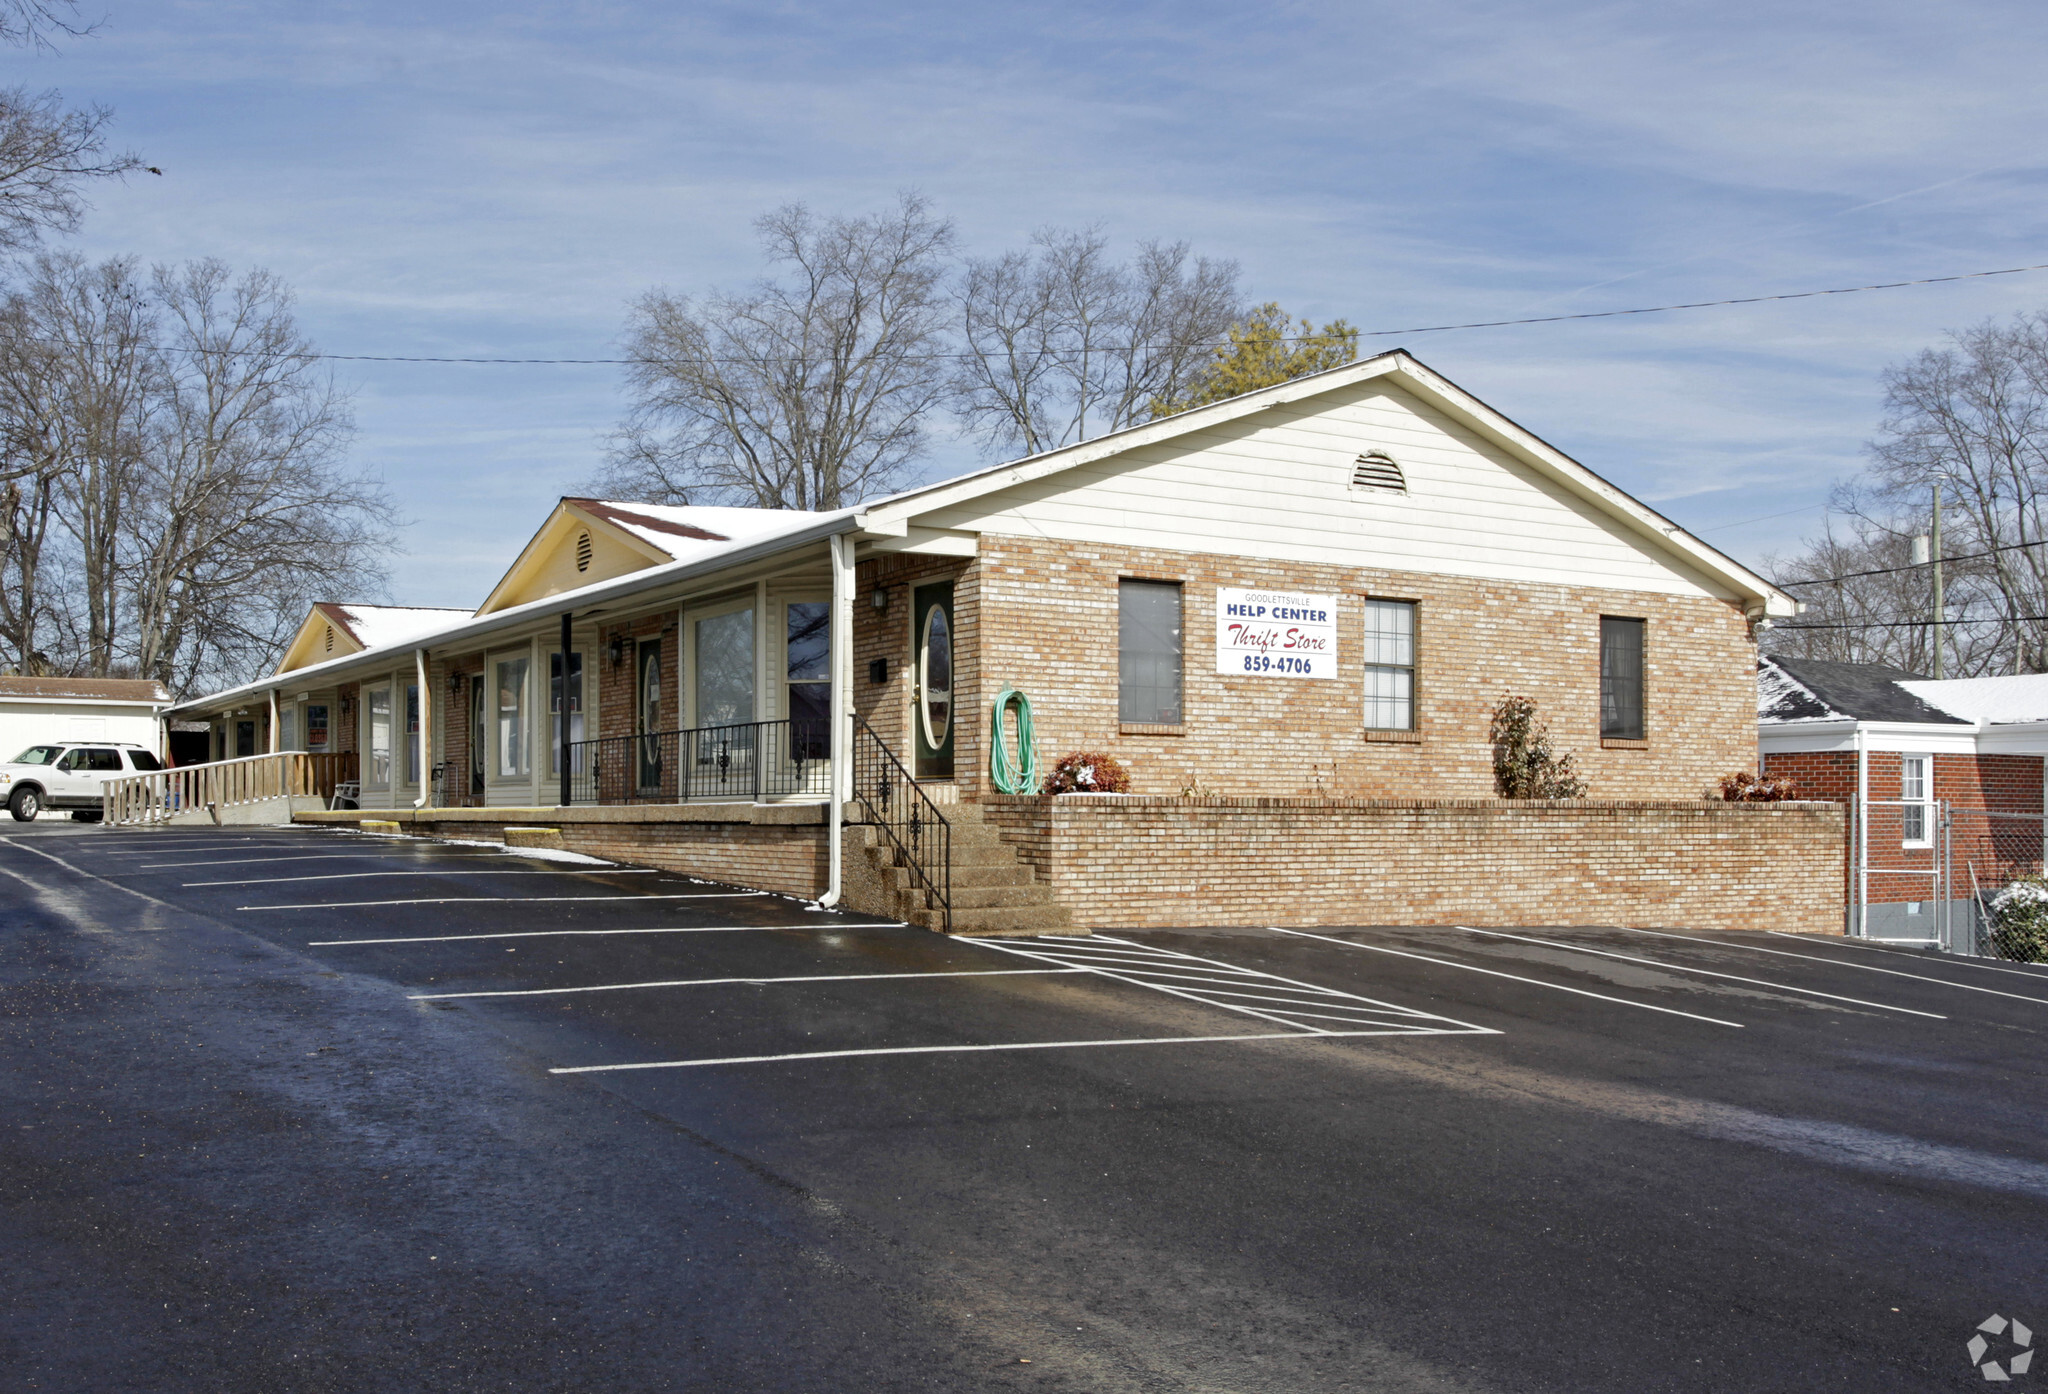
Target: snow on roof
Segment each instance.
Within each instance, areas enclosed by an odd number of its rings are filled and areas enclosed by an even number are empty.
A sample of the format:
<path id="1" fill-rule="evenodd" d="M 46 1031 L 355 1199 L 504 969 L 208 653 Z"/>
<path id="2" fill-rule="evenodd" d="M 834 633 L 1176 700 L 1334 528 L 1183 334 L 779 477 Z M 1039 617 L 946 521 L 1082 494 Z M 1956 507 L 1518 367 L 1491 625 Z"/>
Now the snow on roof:
<path id="1" fill-rule="evenodd" d="M 824 516 L 814 511 L 711 506 L 680 506 L 579 498 L 568 500 L 678 560 L 696 560 L 713 554 L 725 545 L 749 542 L 790 530 Z"/>
<path id="2" fill-rule="evenodd" d="M 1771 725 L 1791 722 L 1847 719 L 1886 723 L 1946 725 L 1968 724 L 1970 719 L 1956 715 L 1912 690 L 1922 682 L 1916 674 L 1882 665 L 1850 663 L 1773 655 L 1762 658 L 1758 673 L 1758 711 L 1760 723 Z"/>
<path id="3" fill-rule="evenodd" d="M 341 624 L 366 649 L 400 644 L 447 626 L 455 619 L 468 617 L 472 613 L 469 609 L 375 605 L 356 603 L 320 602 L 317 607 L 323 614 Z"/>
<path id="4" fill-rule="evenodd" d="M 1989 724 L 2003 724 L 2048 720 L 2048 674 L 2021 674 L 1959 679 L 1901 681 L 1898 685 L 1921 699 L 1967 721 Z"/>

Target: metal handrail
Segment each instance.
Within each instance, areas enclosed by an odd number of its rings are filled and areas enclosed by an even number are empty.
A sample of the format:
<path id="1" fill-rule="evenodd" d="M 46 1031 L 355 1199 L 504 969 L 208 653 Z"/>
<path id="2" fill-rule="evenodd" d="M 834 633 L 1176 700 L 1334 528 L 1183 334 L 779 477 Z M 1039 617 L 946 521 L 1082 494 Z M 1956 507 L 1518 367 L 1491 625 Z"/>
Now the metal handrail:
<path id="1" fill-rule="evenodd" d="M 859 822 L 881 828 L 932 908 L 939 910 L 942 932 L 951 933 L 951 824 L 874 730 L 858 714 L 854 715 L 853 797 L 861 815 Z"/>
<path id="2" fill-rule="evenodd" d="M 576 804 L 680 803 L 696 799 L 760 799 L 812 795 L 830 795 L 830 726 L 823 721 L 788 719 L 730 724 L 570 742 L 571 796 Z"/>

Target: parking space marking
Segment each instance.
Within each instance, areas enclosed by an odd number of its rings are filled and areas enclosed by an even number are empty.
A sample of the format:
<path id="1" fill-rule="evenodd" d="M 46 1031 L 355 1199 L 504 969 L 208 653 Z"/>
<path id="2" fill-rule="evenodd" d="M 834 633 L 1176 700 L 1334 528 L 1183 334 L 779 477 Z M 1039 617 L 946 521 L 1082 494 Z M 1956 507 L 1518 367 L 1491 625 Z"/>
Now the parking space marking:
<path id="1" fill-rule="evenodd" d="M 385 870 L 262 878 L 249 878 L 181 883 L 182 888 L 275 884 L 296 884 L 319 881 L 381 877 L 464 875 L 469 876 L 503 875 L 518 876 L 544 875 L 552 871 L 561 874 L 551 863 L 537 863 L 532 866 L 462 870 L 454 868 Z M 657 868 L 585 868 L 568 874 L 599 874 L 610 875 L 661 874 Z"/>
<path id="2" fill-rule="evenodd" d="M 1612 1003 L 1743 1030 L 1742 1024 L 1650 1004 L 1641 1003 L 1576 988 L 1411 952 L 1339 939 L 1331 936 L 1269 926 L 1271 932 L 1312 939 L 1344 947 L 1382 953 L 1501 978 Z"/>
<path id="3" fill-rule="evenodd" d="M 211 861 L 190 861 L 146 864 L 132 869 L 137 870 L 166 869 L 186 869 L 203 866 L 271 864 L 312 860 L 413 860 L 399 857 L 372 857 L 365 851 L 347 853 L 312 854 L 271 857 L 236 858 Z M 480 860 L 490 856 L 503 854 L 479 853 L 455 856 L 449 859 L 454 862 Z M 141 853 L 136 855 L 150 855 L 154 853 Z"/>
<path id="4" fill-rule="evenodd" d="M 237 906 L 238 911 L 313 910 L 410 905 L 460 904 L 522 904 L 567 902 L 668 901 L 687 899 L 727 899 L 763 897 L 771 894 L 763 890 L 725 893 L 680 893 L 647 895 L 456 897 L 344 902 L 327 902 Z"/>
<path id="5" fill-rule="evenodd" d="M 731 985 L 765 986 L 806 983 L 999 976 L 1042 975 L 1086 972 L 1078 968 L 1042 968 L 1038 969 L 952 970 L 918 972 L 755 977 L 733 977 L 651 981 L 552 988 L 409 994 L 409 1000 L 427 1001 L 461 999 L 523 997 L 647 989 Z"/>
<path id="6" fill-rule="evenodd" d="M 1500 1034 L 1496 1031 L 1435 1014 L 1227 963 L 1109 936 L 1096 935 L 1085 939 L 1048 936 L 1021 941 L 977 940 L 987 949 L 1078 968 L 1103 977 L 1279 1024 L 1317 1030 L 1312 1021 L 1336 1020 L 1354 1026 L 1372 1026 L 1403 1034 Z M 1220 990 L 1221 982 L 1241 988 L 1258 987 L 1268 994 L 1258 1008 L 1248 1004 L 1248 992 Z M 1198 979 L 1188 971 L 1199 966 L 1206 975 Z"/>
<path id="7" fill-rule="evenodd" d="M 1965 990 L 2047 1005 L 2048 999 L 2001 991 L 1924 975 L 1877 967 L 1873 965 L 1767 948 L 1744 943 L 1641 929 L 1630 928 L 1628 932 L 1701 943 L 1787 957 L 1839 967 L 1845 967 L 1903 977 Z"/>
<path id="8" fill-rule="evenodd" d="M 800 925 L 762 925 L 589 929 L 495 932 L 474 934 L 351 939 L 334 941 L 309 941 L 307 947 L 436 943 L 540 937 L 605 936 L 616 935 L 799 931 L 833 931 L 863 929 L 899 929 L 907 927 L 900 922 Z"/>
<path id="9" fill-rule="evenodd" d="M 2026 977 L 2038 982 L 2048 983 L 2048 975 L 2003 963 L 1987 963 L 1977 958 L 1945 953 L 1939 961 L 1945 966 L 1968 967 Z M 1896 951 L 1851 938 L 1819 938 L 1815 936 L 1791 934 L 1783 931 L 1766 931 L 1774 935 L 1802 941 L 1813 940 L 1816 944 L 1831 947 L 1852 947 L 1867 952 L 1893 955 Z"/>
<path id="10" fill-rule="evenodd" d="M 1949 1019 L 1944 1015 L 1842 996 L 1794 986 L 1608 951 L 1557 941 L 1463 926 L 1456 927 L 1469 933 L 1547 946 L 1683 972 L 1719 978 L 1847 1003 L 1941 1020 Z"/>
<path id="11" fill-rule="evenodd" d="M 858 1057 L 1185 1044 L 1277 1040 L 1318 1041 L 1342 1038 L 1410 1034 L 1402 1031 L 1322 1031 L 1318 1030 L 1210 1036 L 1090 1040 L 869 1048 L 750 1056 L 562 1067 L 551 1067 L 548 1073 L 566 1075 L 653 1069 L 670 1069 Z"/>

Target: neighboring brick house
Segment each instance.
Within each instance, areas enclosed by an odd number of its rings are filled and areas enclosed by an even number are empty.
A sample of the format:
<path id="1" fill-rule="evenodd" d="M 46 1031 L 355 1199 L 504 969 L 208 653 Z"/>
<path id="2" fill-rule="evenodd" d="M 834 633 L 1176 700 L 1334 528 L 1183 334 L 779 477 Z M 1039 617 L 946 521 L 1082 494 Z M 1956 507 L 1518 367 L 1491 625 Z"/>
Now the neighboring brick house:
<path id="1" fill-rule="evenodd" d="M 1064 883 L 1049 823 L 1010 813 L 991 783 L 990 707 L 1006 687 L 1030 696 L 1044 763 L 1080 749 L 1113 754 L 1131 769 L 1134 795 L 1208 807 L 1252 797 L 1325 807 L 1493 801 L 1489 716 L 1507 692 L 1534 697 L 1556 745 L 1577 758 L 1601 812 L 1585 829 L 1525 834 L 1579 858 L 1532 875 L 1581 887 L 1621 885 L 1660 853 L 1615 850 L 1616 809 L 1683 803 L 1685 819 L 1742 818 L 1743 867 L 1768 861 L 1769 829 L 1795 822 L 1704 804 L 1701 789 L 1754 759 L 1756 624 L 1797 609 L 1790 597 L 1398 350 L 1099 438 L 830 513 L 563 500 L 475 612 L 345 657 L 300 652 L 274 677 L 187 704 L 178 714 L 220 721 L 286 690 L 333 694 L 364 762 L 364 807 L 426 806 L 420 771 L 447 764 L 441 804 L 531 808 L 574 802 L 690 802 L 737 797 L 821 800 L 851 786 L 843 736 L 857 715 L 940 805 L 977 804 L 1051 881 Z M 1344 869 L 1385 845 L 1355 828 L 1319 853 L 1303 813 L 1278 818 L 1301 857 L 1341 861 L 1325 890 L 1371 892 Z M 1242 874 L 1252 843 L 1216 843 L 1176 884 Z M 1800 834 L 1806 855 L 1840 834 L 1825 810 Z M 1455 822 L 1483 850 L 1487 815 Z M 1184 896 L 1141 913 L 1189 916 Z M 1429 914 L 1460 913 L 1439 894 Z"/>
<path id="2" fill-rule="evenodd" d="M 1851 931 L 1882 938 L 1941 940 L 1943 909 L 2022 874 L 2041 871 L 2044 778 L 2048 778 L 2048 674 L 1937 680 L 1886 667 L 1774 656 L 1761 660 L 1758 684 L 1758 749 L 1762 773 L 1794 779 L 1802 796 L 1844 804 L 1851 813 L 1843 895 Z"/>

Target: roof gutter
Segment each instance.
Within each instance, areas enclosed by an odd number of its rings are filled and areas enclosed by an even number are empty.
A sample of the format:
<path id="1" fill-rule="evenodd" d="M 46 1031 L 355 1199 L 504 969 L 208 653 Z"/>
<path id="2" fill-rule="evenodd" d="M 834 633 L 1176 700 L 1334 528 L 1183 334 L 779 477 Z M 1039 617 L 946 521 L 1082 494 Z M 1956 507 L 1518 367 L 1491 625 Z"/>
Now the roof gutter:
<path id="1" fill-rule="evenodd" d="M 546 617 L 567 606 L 578 610 L 681 583 L 821 542 L 834 535 L 863 530 L 851 508 L 794 532 L 748 544 L 716 557 L 650 568 L 580 590 L 565 592 L 452 627 L 259 680 L 170 707 L 162 713 L 168 719 L 260 696 L 283 687 L 306 685 L 309 679 L 339 675 L 358 667 L 374 666 L 378 660 L 418 649 L 436 649 L 501 633 Z"/>

